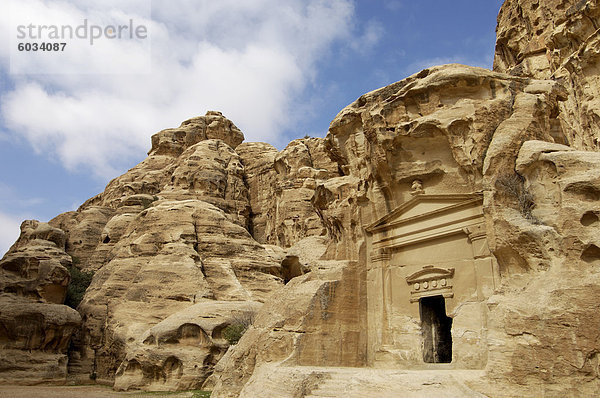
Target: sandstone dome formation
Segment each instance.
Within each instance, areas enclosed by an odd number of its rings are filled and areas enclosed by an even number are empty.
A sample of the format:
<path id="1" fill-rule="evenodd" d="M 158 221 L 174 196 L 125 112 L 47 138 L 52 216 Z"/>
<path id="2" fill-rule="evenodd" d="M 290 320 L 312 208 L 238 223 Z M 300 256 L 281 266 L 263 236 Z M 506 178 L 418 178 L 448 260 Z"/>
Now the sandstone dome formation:
<path id="1" fill-rule="evenodd" d="M 0 262 L 0 382 L 15 384 L 95 380 L 122 390 L 175 391 L 202 388 L 212 391 L 213 397 L 438 396 L 595 396 L 600 388 L 600 6 L 596 0 L 506 0 L 499 13 L 494 70 L 454 64 L 432 67 L 393 84 L 365 94 L 339 112 L 324 138 L 294 139 L 282 152 L 267 143 L 244 142 L 243 132 L 219 112 L 212 111 L 154 135 L 148 157 L 79 207 L 47 222 L 24 221 L 19 238 Z M 95 274 L 76 311 L 63 305 L 72 267 Z M 244 317 L 252 318 L 238 344 L 230 344 L 225 331 Z"/>

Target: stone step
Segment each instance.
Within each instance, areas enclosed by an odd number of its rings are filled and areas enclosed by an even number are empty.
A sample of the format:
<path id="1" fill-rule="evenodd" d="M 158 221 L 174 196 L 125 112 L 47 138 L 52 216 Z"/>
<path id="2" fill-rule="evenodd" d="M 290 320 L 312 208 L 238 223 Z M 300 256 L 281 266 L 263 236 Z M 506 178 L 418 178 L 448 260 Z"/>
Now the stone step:
<path id="1" fill-rule="evenodd" d="M 240 396 L 244 398 L 255 397 L 258 393 L 262 396 L 274 397 L 335 398 L 339 397 L 350 398 L 363 398 L 367 397 L 388 398 L 402 397 L 407 398 L 433 397 L 480 398 L 484 396 L 468 388 L 466 383 L 471 380 L 476 380 L 484 375 L 484 371 L 442 369 L 436 370 L 399 370 L 364 368 L 345 368 L 298 366 L 290 367 L 273 365 L 262 369 L 262 374 L 246 385 L 243 392 Z"/>

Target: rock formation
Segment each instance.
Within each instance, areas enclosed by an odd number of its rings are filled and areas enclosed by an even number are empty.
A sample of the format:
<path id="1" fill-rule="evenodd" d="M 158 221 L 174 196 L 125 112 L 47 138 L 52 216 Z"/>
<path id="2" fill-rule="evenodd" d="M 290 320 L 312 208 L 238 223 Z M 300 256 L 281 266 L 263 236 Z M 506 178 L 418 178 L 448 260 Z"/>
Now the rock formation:
<path id="1" fill-rule="evenodd" d="M 70 278 L 67 268 L 71 263 L 71 257 L 63 250 L 65 243 L 65 235 L 63 231 L 45 223 L 29 220 L 22 223 L 20 236 L 17 241 L 0 261 L 0 382 L 27 384 L 64 381 L 67 374 L 67 350 L 72 335 L 80 325 L 81 318 L 78 312 L 62 304 L 65 298 L 67 286 Z"/>
<path id="2" fill-rule="evenodd" d="M 218 112 L 210 112 L 205 116 L 184 121 L 179 129 L 168 129 L 154 135 L 148 158 L 127 173 L 111 182 L 103 193 L 89 200 L 76 212 L 63 214 L 50 222 L 68 232 L 67 247 L 79 258 L 82 269 L 97 271 L 80 307 L 84 322 L 77 340 L 78 373 L 89 373 L 102 380 L 115 380 L 115 387 L 120 389 L 141 388 L 162 390 L 195 388 L 199 386 L 229 345 L 220 334 L 236 312 L 254 311 L 270 292 L 282 284 L 281 252 L 254 241 L 247 229 L 250 222 L 250 203 L 240 156 L 233 150 L 243 139 L 241 132 Z"/>
<path id="3" fill-rule="evenodd" d="M 600 55 L 600 37 L 598 33 L 600 16 L 600 5 L 594 0 L 506 0 L 499 12 L 494 70 L 513 75 L 556 81 L 563 85 L 569 94 L 560 107 L 559 117 L 566 140 L 561 138 L 556 141 L 584 150 L 598 150 L 600 146 L 600 83 L 597 68 Z"/>
<path id="4" fill-rule="evenodd" d="M 552 0 L 507 0 L 499 13 L 494 71 L 454 64 L 429 68 L 391 85 L 365 94 L 342 110 L 331 123 L 326 137 L 293 140 L 282 152 L 266 143 L 244 143 L 240 129 L 216 111 L 153 135 L 149 156 L 75 211 L 59 215 L 48 223 L 24 222 L 20 239 L 1 261 L 3 299 L 0 334 L 5 355 L 0 367 L 4 380 L 44 367 L 47 380 L 66 377 L 66 350 L 70 339 L 69 376 L 95 377 L 119 389 L 178 390 L 205 387 L 216 397 L 257 396 L 319 396 L 373 393 L 390 377 L 416 396 L 438 393 L 444 385 L 449 396 L 592 396 L 598 391 L 600 378 L 598 329 L 600 266 L 600 104 L 598 100 L 598 6 L 596 1 Z M 70 263 L 94 275 L 77 313 L 62 305 Z M 255 320 L 235 347 L 227 342 L 223 332 L 242 314 L 256 313 Z M 37 320 L 33 332 L 20 327 L 23 317 Z M 350 385 L 350 378 L 375 382 L 364 387 Z M 439 369 L 453 369 L 455 377 L 439 373 Z M 15 350 L 31 350 L 28 355 L 17 355 Z"/>

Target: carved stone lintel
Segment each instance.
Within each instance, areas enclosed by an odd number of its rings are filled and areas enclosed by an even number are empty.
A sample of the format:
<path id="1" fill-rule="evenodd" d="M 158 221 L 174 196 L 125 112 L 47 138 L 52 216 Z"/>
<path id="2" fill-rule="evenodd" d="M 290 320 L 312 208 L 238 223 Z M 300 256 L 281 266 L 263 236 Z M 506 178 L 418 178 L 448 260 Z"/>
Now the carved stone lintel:
<path id="1" fill-rule="evenodd" d="M 421 298 L 437 295 L 441 295 L 446 298 L 453 297 L 452 282 L 454 274 L 454 268 L 447 269 L 430 266 L 426 266 L 421 270 L 416 272 L 406 278 L 407 284 L 411 286 L 411 302 L 417 302 Z"/>

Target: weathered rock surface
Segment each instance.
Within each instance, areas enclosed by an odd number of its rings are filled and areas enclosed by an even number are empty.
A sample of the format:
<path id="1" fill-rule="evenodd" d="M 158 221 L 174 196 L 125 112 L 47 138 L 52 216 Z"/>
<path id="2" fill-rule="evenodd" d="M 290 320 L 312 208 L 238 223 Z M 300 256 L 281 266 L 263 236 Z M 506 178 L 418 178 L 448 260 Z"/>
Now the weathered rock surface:
<path id="1" fill-rule="evenodd" d="M 598 216 L 599 209 L 598 200 L 600 153 L 579 151 L 572 148 L 540 141 L 528 141 L 523 144 L 516 162 L 516 169 L 524 178 L 522 192 L 529 194 L 534 205 L 531 213 L 524 214 L 507 206 L 504 210 L 495 212 L 497 221 L 493 231 L 504 237 L 495 250 L 503 277 L 503 287 L 487 302 L 490 309 L 490 335 L 498 344 L 491 345 L 488 366 L 492 387 L 481 388 L 487 393 L 496 396 L 533 395 L 558 396 L 593 396 L 600 386 L 597 353 L 600 347 L 597 337 L 599 291 L 597 287 L 599 275 L 595 265 L 600 264 Z"/>
<path id="2" fill-rule="evenodd" d="M 223 331 L 227 326 L 236 322 L 236 316 L 241 316 L 245 313 L 254 313 L 261 303 L 249 301 L 226 301 L 202 300 L 192 306 L 173 314 L 144 332 L 128 350 L 126 357 L 117 369 L 114 388 L 120 390 L 126 390 L 134 388 L 163 391 L 181 390 L 197 385 L 199 380 L 203 380 L 212 373 L 213 367 L 220 359 L 230 345 L 223 336 Z"/>
<path id="3" fill-rule="evenodd" d="M 560 119 L 565 136 L 564 143 L 583 150 L 598 150 L 600 146 L 600 88 L 600 36 L 599 32 L 600 6 L 596 0 L 507 0 L 499 12 L 494 70 L 514 75 L 559 81 L 567 90 L 569 94 L 565 102 L 560 105 Z"/>
<path id="4" fill-rule="evenodd" d="M 241 131 L 216 111 L 153 135 L 149 156 L 75 211 L 62 214 L 48 224 L 24 223 L 22 236 L 2 261 L 0 332 L 7 378 L 42 368 L 48 378 L 65 377 L 67 343 L 79 319 L 61 304 L 68 279 L 65 264 L 96 272 L 79 308 L 84 323 L 72 340 L 70 372 L 113 382 L 116 389 L 175 390 L 201 387 L 212 389 L 215 397 L 258 396 L 354 396 L 397 394 L 467 396 L 594 396 L 600 388 L 598 324 L 600 295 L 600 181 L 598 75 L 598 4 L 590 0 L 507 0 L 500 11 L 494 71 L 454 64 L 430 68 L 391 85 L 363 95 L 336 115 L 325 138 L 294 139 L 282 152 L 265 143 L 244 143 Z M 236 346 L 228 346 L 222 331 L 245 312 L 256 312 L 256 319 Z M 439 336 L 450 340 L 450 354 L 441 361 L 440 345 L 426 350 Z M 441 298 L 442 308 L 428 307 L 423 299 Z M 19 327 L 25 317 L 35 319 L 30 328 Z M 372 367 L 369 371 L 342 370 L 338 367 Z"/>
<path id="5" fill-rule="evenodd" d="M 284 150 L 278 153 L 271 145 L 260 143 L 244 143 L 237 149 L 246 168 L 252 215 L 251 219 L 253 236 L 257 241 L 287 248 L 309 236 L 327 236 L 327 227 L 312 199 L 318 186 L 329 179 L 340 175 L 337 164 L 331 158 L 322 138 L 305 138 L 292 141 Z"/>
<path id="6" fill-rule="evenodd" d="M 208 111 L 204 117 L 197 117 L 184 121 L 179 128 L 163 130 L 152 137 L 152 147 L 148 155 L 166 155 L 179 156 L 185 149 L 201 141 L 213 139 L 217 139 L 222 141 L 229 146 L 234 149 L 244 140 L 243 133 L 229 120 L 223 117 L 222 113 L 217 111 Z"/>
<path id="7" fill-rule="evenodd" d="M 460 65 L 449 65 L 429 69 L 395 84 L 366 94 L 340 112 L 331 125 L 323 147 L 329 161 L 322 168 L 330 172 L 316 179 L 310 201 L 324 229 L 329 245 L 322 259 L 338 260 L 346 265 L 337 278 L 327 277 L 313 269 L 312 276 L 287 285 L 278 295 L 287 294 L 286 306 L 274 303 L 262 309 L 255 325 L 216 367 L 215 374 L 206 384 L 214 387 L 216 396 L 237 396 L 255 368 L 264 363 L 281 361 L 286 366 L 300 365 L 357 366 L 373 365 L 365 350 L 369 327 L 366 317 L 367 294 L 364 286 L 367 261 L 365 228 L 417 194 L 471 193 L 484 190 L 490 184 L 487 177 L 514 167 L 518 149 L 526 139 L 542 139 L 552 142 L 551 129 L 561 129 L 556 117 L 559 102 L 565 98 L 564 90 L 556 83 L 511 76 Z M 274 159 L 278 175 L 294 175 L 290 170 L 303 170 L 306 148 L 295 141 Z M 305 308 L 304 300 L 321 297 L 324 292 L 329 292 L 318 302 L 345 301 L 344 310 L 333 310 L 318 321 L 310 316 L 313 309 L 294 313 L 287 307 Z M 270 341 L 282 341 L 281 337 L 271 335 L 275 324 L 277 311 L 292 317 L 279 320 L 277 324 L 296 326 L 279 328 L 296 331 L 299 337 L 286 337 L 291 341 L 276 350 L 267 346 Z M 288 152 L 296 153 L 294 162 L 283 161 Z M 415 181 L 419 182 L 419 192 L 415 192 Z M 301 206 L 296 206 L 293 211 L 301 213 Z M 341 343 L 330 345 L 329 338 Z M 274 203 L 281 205 L 282 196 Z M 312 288 L 299 294 L 295 291 Z M 327 287 L 321 285 L 329 280 Z"/>
<path id="8" fill-rule="evenodd" d="M 272 300 L 260 310 L 255 321 L 236 346 L 229 350 L 215 368 L 215 376 L 208 379 L 204 387 L 217 391 L 218 396 L 231 397 L 237 396 L 256 368 L 266 363 L 284 363 L 288 366 L 299 365 L 365 366 L 365 347 L 361 331 L 363 323 L 359 317 L 365 317 L 361 310 L 365 303 L 360 303 L 360 289 L 364 289 L 364 277 L 361 278 L 355 262 L 317 261 L 309 274 L 296 278 L 274 293 L 274 297 L 285 297 L 285 300 Z"/>
<path id="9" fill-rule="evenodd" d="M 483 395 L 468 387 L 467 383 L 480 378 L 483 372 L 479 371 L 457 370 L 421 370 L 417 371 L 381 369 L 320 367 L 307 366 L 297 367 L 282 366 L 278 367 L 266 363 L 257 371 L 253 377 L 244 387 L 239 396 L 243 398 L 249 398 L 263 395 L 264 391 L 268 391 L 279 398 L 294 398 L 300 396 L 304 398 L 347 397 L 357 398 L 366 397 L 394 398 L 399 397 L 417 398 L 442 396 L 452 398 L 483 398 Z"/>
<path id="10" fill-rule="evenodd" d="M 579 151 L 557 144 L 565 142 L 559 117 L 561 104 L 570 96 L 557 81 L 535 80 L 456 65 L 430 69 L 400 82 L 365 95 L 342 111 L 332 123 L 326 141 L 330 159 L 335 159 L 343 176 L 332 176 L 318 185 L 311 200 L 327 229 L 328 249 L 323 258 L 357 261 L 358 269 L 368 267 L 363 228 L 423 191 L 428 194 L 483 192 L 489 246 L 497 261 L 501 278 L 497 292 L 487 302 L 489 354 L 485 375 L 470 381 L 473 390 L 496 396 L 591 393 L 597 386 L 595 358 L 594 304 L 576 301 L 578 296 L 594 295 L 592 277 L 582 284 L 580 278 L 567 276 L 569 268 L 588 267 L 597 261 L 597 237 L 596 170 L 600 163 L 596 153 Z M 297 339 L 270 336 L 278 309 L 272 303 L 261 310 L 255 326 L 217 365 L 206 386 L 213 388 L 215 396 L 237 396 L 249 380 L 253 386 L 268 385 L 269 373 L 259 372 L 263 364 L 351 366 L 372 364 L 359 350 L 371 325 L 360 317 L 361 299 L 370 300 L 355 286 L 355 318 L 333 311 L 331 320 L 313 329 L 305 325 L 307 310 L 277 323 L 299 325 Z M 288 303 L 297 303 L 294 308 L 304 308 L 303 301 L 318 294 L 306 291 L 300 298 L 295 291 L 311 279 L 287 284 L 278 295 L 288 294 L 285 306 L 278 305 L 283 314 L 291 314 Z M 327 345 L 327 338 L 318 334 L 324 330 L 335 336 L 343 319 L 359 325 L 355 337 L 344 336 L 341 352 Z M 558 366 L 563 360 L 562 345 L 581 358 L 574 367 Z M 584 329 L 584 335 L 567 343 L 562 336 Z M 290 389 L 290 396 L 300 393 L 307 385 L 303 382 Z M 560 300 L 563 295 L 578 303 L 576 310 Z M 276 348 L 268 346 L 270 341 L 290 341 Z M 352 279 L 347 274 L 336 283 L 347 283 Z M 459 328 L 460 311 L 453 315 Z M 515 184 L 513 192 L 507 192 L 507 184 Z M 468 346 L 455 345 L 456 350 L 468 350 Z M 312 341 L 308 349 L 299 341 Z M 567 277 L 563 288 L 556 282 Z M 542 330 L 551 330 L 542 341 Z M 523 301 L 524 290 L 531 296 Z M 532 364 L 531 356 L 540 362 Z"/>
<path id="11" fill-rule="evenodd" d="M 0 383 L 23 384 L 46 382 L 65 382 L 67 374 L 67 349 L 72 335 L 80 325 L 81 318 L 77 311 L 63 305 L 70 276 L 65 266 L 71 265 L 71 257 L 64 252 L 65 238 L 64 232 L 47 224 L 32 220 L 22 222 L 20 236 L 17 241 L 0 261 Z"/>
<path id="12" fill-rule="evenodd" d="M 258 244 L 249 232 L 253 217 L 245 168 L 241 156 L 234 150 L 244 138 L 239 129 L 218 112 L 208 112 L 206 116 L 187 120 L 177 129 L 164 130 L 154 135 L 148 158 L 125 174 L 110 182 L 104 192 L 84 203 L 78 211 L 62 214 L 49 223 L 67 232 L 63 245 L 76 261 L 78 267 L 96 273 L 79 308 L 85 322 L 73 342 L 70 365 L 72 375 L 91 375 L 102 380 L 114 381 L 118 389 L 186 389 L 198 387 L 229 345 L 218 333 L 232 321 L 232 314 L 244 310 L 255 311 L 290 272 L 304 272 L 290 259 L 282 266 L 286 256 L 282 249 Z M 268 168 L 275 170 L 272 161 Z M 171 331 L 159 332 L 162 327 Z"/>

